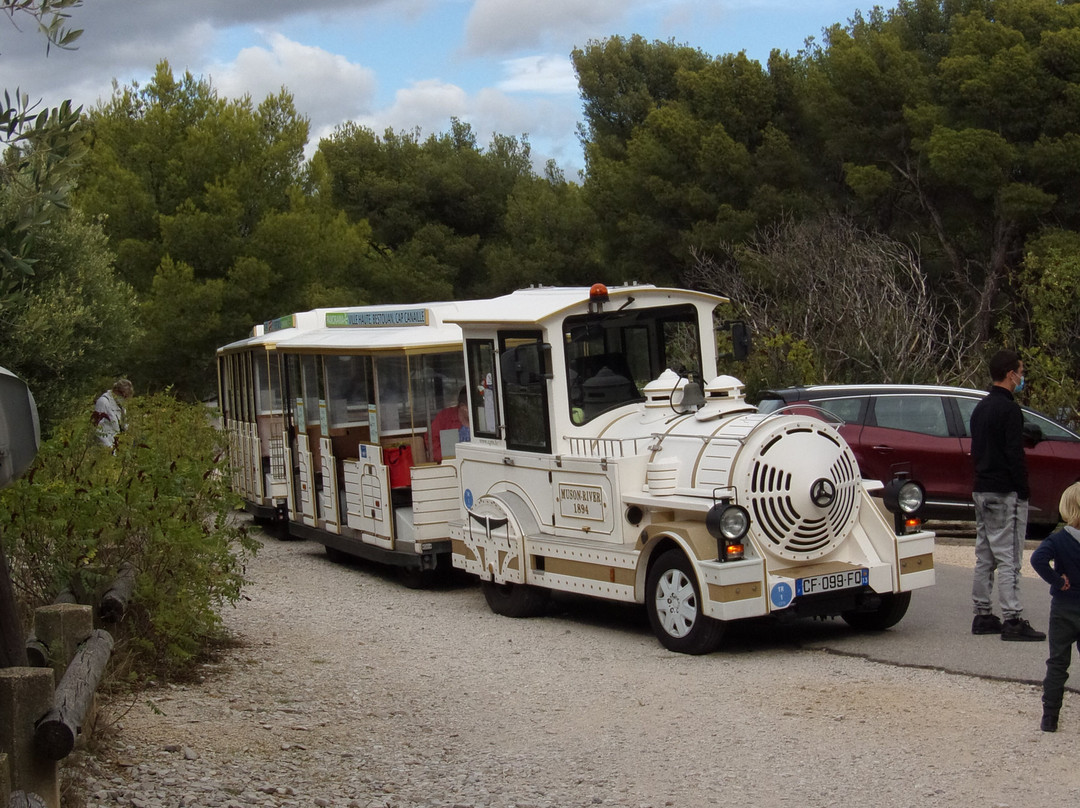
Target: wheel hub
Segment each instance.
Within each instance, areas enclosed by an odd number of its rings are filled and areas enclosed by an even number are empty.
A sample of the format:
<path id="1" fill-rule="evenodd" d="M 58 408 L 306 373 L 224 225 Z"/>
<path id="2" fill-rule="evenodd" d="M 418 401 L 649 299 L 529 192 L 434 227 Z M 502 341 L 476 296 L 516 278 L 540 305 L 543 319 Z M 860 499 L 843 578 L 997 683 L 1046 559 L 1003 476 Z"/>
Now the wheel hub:
<path id="1" fill-rule="evenodd" d="M 691 581 L 680 570 L 668 570 L 660 579 L 656 596 L 658 613 L 661 617 L 664 630 L 674 637 L 684 637 L 690 632 L 697 618 L 698 611 L 695 592 Z"/>

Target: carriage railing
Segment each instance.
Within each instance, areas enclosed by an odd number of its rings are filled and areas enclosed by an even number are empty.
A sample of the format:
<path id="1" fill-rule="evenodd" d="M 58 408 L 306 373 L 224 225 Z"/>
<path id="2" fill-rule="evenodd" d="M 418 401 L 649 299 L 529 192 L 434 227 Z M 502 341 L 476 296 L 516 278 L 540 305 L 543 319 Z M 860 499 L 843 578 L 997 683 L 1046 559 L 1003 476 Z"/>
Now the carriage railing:
<path id="1" fill-rule="evenodd" d="M 573 437 L 567 438 L 571 455 L 598 458 L 619 458 L 639 455 L 645 453 L 656 437 L 650 435 L 641 437 L 629 438 L 595 438 Z"/>

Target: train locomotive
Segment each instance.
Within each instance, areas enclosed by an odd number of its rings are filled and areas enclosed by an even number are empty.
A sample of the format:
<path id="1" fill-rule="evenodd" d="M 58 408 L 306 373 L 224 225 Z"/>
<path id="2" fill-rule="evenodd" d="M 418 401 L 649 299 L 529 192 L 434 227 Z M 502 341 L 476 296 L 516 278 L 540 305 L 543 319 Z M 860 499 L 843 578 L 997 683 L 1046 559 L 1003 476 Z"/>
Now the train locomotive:
<path id="1" fill-rule="evenodd" d="M 714 312 L 723 299 L 690 291 L 631 286 L 611 289 L 599 286 L 589 289 L 536 289 L 517 292 L 494 309 L 483 304 L 465 305 L 449 319 L 462 327 L 474 437 L 457 452 L 462 517 L 450 523 L 454 566 L 479 577 L 488 605 L 499 614 L 523 616 L 538 612 L 553 589 L 645 605 L 656 637 L 670 650 L 696 654 L 714 649 L 730 621 L 783 612 L 804 615 L 838 615 L 857 627 L 885 629 L 904 617 L 913 590 L 934 583 L 933 533 L 907 529 L 894 512 L 917 512 L 919 493 L 916 481 L 898 479 L 892 492 L 861 479 L 854 455 L 831 424 L 808 415 L 762 414 L 745 401 L 740 381 L 718 373 Z"/>

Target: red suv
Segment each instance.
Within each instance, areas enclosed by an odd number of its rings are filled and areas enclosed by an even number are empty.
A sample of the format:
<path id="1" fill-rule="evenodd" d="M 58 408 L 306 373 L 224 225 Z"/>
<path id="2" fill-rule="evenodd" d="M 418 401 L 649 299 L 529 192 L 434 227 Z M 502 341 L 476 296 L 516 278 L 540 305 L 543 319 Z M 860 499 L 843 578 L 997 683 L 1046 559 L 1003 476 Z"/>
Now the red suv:
<path id="1" fill-rule="evenodd" d="M 926 488 L 926 502 L 922 515 L 932 519 L 973 519 L 972 485 L 973 469 L 970 454 L 970 415 L 985 391 L 953 387 L 906 385 L 835 385 L 763 391 L 758 407 L 763 413 L 780 410 L 808 413 L 842 423 L 839 430 L 852 448 L 864 478 L 887 482 L 898 472 L 906 471 Z M 1026 453 L 1031 492 L 1029 523 L 1032 535 L 1043 535 L 1058 523 L 1058 503 L 1063 489 L 1080 479 L 1080 435 L 1035 410 L 1023 408 L 1028 445 Z"/>

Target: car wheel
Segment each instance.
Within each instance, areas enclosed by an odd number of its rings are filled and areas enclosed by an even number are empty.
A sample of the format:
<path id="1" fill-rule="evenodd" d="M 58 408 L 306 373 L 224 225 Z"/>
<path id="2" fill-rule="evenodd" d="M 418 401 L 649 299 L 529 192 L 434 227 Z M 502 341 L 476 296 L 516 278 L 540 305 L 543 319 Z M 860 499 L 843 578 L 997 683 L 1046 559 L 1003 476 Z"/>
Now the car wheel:
<path id="1" fill-rule="evenodd" d="M 852 627 L 860 630 L 881 631 L 896 625 L 905 615 L 910 604 L 911 592 L 885 594 L 881 596 L 881 601 L 876 609 L 869 611 L 848 611 L 841 614 L 842 619 Z"/>
<path id="2" fill-rule="evenodd" d="M 645 599 L 650 624 L 661 645 L 672 651 L 695 655 L 705 654 L 717 649 L 724 632 L 724 624 L 703 614 L 700 594 L 692 567 L 682 550 L 669 550 L 661 555 L 651 566 L 648 572 Z"/>

